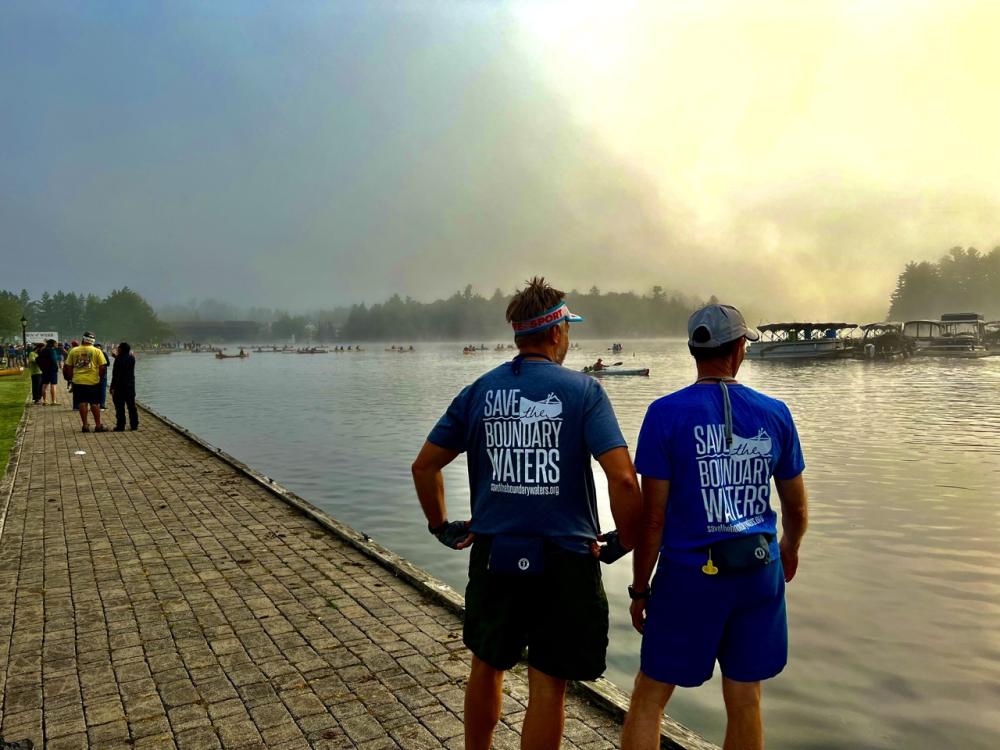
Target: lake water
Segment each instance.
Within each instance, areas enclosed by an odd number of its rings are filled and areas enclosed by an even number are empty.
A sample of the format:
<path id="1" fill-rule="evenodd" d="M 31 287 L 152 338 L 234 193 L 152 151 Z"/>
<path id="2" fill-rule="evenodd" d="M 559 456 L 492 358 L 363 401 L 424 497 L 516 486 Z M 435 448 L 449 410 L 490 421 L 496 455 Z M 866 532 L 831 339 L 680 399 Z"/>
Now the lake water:
<path id="1" fill-rule="evenodd" d="M 769 748 L 965 748 L 1000 748 L 1000 357 L 974 361 L 927 359 L 887 363 L 851 361 L 791 364 L 747 362 L 739 379 L 788 403 L 796 420 L 806 459 L 812 518 L 797 577 L 788 587 L 791 656 L 787 670 L 765 686 L 764 711 Z M 461 387 L 510 355 L 491 351 L 463 357 L 460 344 L 433 344 L 411 354 L 392 354 L 373 344 L 366 353 L 312 355 L 254 354 L 247 360 L 217 361 L 209 355 L 140 356 L 138 395 L 156 409 L 461 590 L 465 588 L 465 553 L 450 553 L 429 536 L 411 485 L 409 466 L 432 425 Z M 647 405 L 658 396 L 692 382 L 694 370 L 683 341 L 627 341 L 625 352 L 613 359 L 653 368 L 649 378 L 609 378 L 604 382 L 632 450 Z M 631 580 L 629 557 L 604 571 L 613 617 L 608 677 L 628 690 L 637 667 L 639 638 L 628 622 L 626 586 Z M 724 714 L 717 678 L 698 689 L 677 691 L 667 712 L 712 740 L 722 743 Z M 463 457 L 445 471 L 450 518 L 468 517 L 469 497 Z M 603 343 L 585 342 L 567 358 L 567 366 L 580 367 L 607 353 Z M 611 525 L 603 477 L 595 462 L 605 528 Z"/>

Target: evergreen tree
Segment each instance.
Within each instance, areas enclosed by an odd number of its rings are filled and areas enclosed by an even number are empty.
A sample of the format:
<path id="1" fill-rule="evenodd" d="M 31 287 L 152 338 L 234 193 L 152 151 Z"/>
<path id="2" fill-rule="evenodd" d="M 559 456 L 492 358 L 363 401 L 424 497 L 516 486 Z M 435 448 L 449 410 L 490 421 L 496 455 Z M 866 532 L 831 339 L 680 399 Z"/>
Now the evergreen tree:
<path id="1" fill-rule="evenodd" d="M 899 276 L 890 300 L 889 318 L 894 320 L 937 319 L 945 312 L 979 312 L 990 318 L 1000 318 L 1000 247 L 985 255 L 973 248 L 954 247 L 936 263 L 924 262 L 909 262 Z"/>

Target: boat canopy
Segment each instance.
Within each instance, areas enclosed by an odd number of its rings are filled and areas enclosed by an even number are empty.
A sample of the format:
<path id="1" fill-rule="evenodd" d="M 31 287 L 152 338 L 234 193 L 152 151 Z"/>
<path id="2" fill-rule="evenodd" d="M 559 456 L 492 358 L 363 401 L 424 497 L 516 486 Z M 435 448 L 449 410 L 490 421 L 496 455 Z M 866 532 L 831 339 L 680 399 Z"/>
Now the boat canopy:
<path id="1" fill-rule="evenodd" d="M 982 322 L 984 319 L 984 315 L 977 313 L 946 313 L 941 316 L 941 322 Z"/>
<path id="2" fill-rule="evenodd" d="M 903 329 L 903 334 L 912 338 L 923 339 L 939 337 L 945 324 L 938 320 L 910 320 L 905 322 Z"/>
<path id="3" fill-rule="evenodd" d="M 872 323 L 859 326 L 860 330 L 867 332 L 870 331 L 900 331 L 902 327 L 902 324 L 897 322 L 881 322 L 877 323 Z"/>
<path id="4" fill-rule="evenodd" d="M 835 330 L 854 329 L 859 327 L 854 323 L 835 322 L 821 323 L 797 322 L 789 323 L 773 323 L 757 326 L 758 330 L 764 332 L 789 331 L 828 330 L 832 329 Z"/>

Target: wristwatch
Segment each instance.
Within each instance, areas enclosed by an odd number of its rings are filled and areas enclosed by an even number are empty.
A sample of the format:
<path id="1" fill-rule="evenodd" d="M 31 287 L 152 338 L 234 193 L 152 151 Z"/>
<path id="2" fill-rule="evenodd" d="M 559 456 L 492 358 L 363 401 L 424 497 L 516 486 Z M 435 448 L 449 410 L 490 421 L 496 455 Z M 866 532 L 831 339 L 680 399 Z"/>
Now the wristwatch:
<path id="1" fill-rule="evenodd" d="M 647 599 L 650 593 L 648 587 L 643 590 L 638 591 L 632 587 L 634 586 L 630 585 L 628 587 L 628 592 L 630 599 L 634 601 L 639 600 Z"/>

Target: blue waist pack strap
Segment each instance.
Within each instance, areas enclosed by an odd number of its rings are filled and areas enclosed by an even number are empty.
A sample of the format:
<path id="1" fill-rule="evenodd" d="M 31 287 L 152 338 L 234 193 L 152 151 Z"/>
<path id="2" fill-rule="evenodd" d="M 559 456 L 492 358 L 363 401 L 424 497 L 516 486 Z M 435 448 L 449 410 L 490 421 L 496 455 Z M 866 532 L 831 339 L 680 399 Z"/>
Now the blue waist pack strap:
<path id="1" fill-rule="evenodd" d="M 493 537 L 490 552 L 488 570 L 494 573 L 524 575 L 537 575 L 543 572 L 545 559 L 545 540 L 541 537 L 535 537 L 508 535 L 498 535 Z"/>

